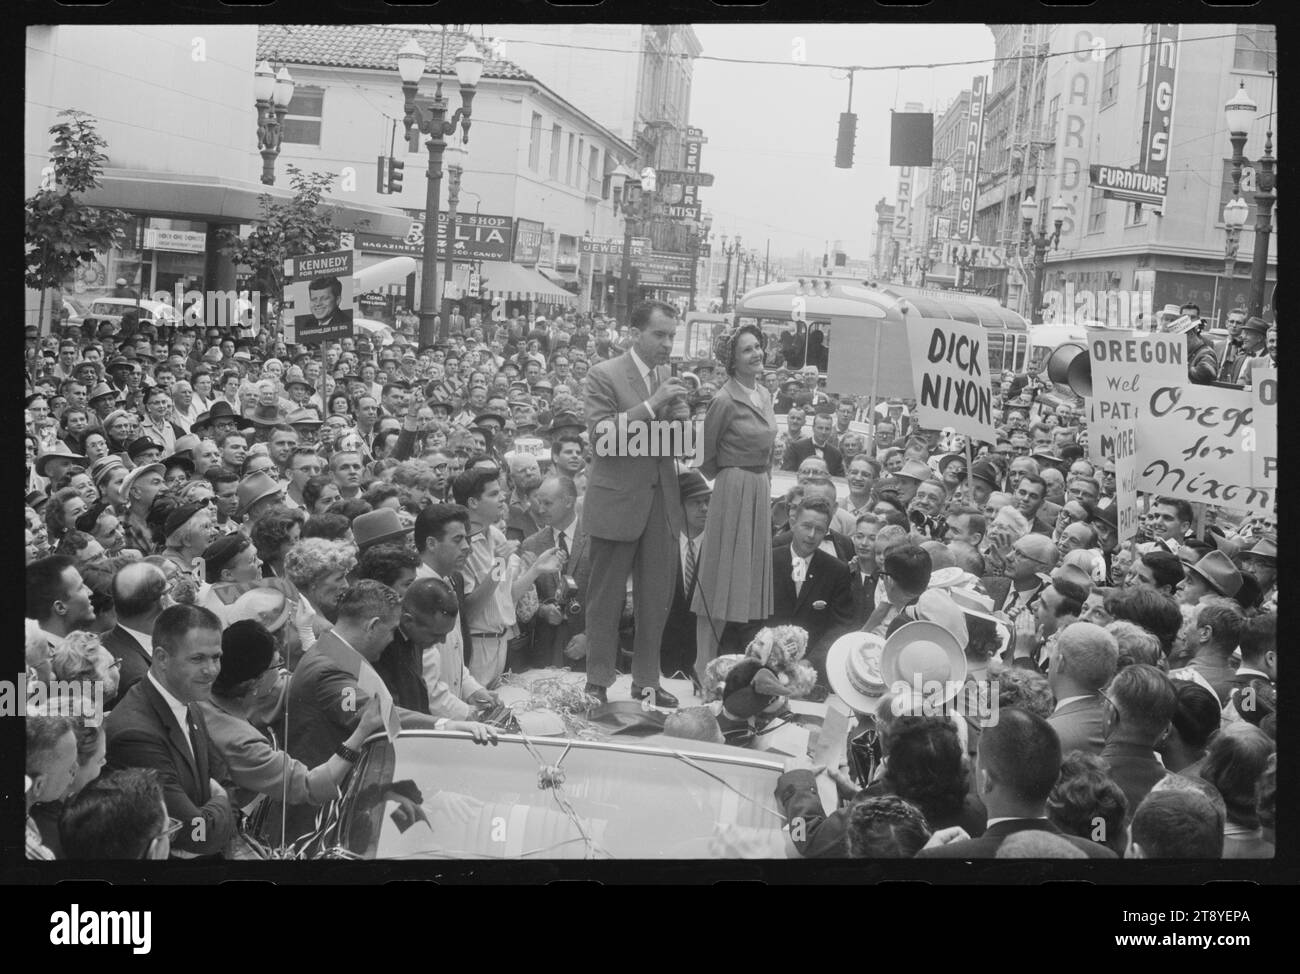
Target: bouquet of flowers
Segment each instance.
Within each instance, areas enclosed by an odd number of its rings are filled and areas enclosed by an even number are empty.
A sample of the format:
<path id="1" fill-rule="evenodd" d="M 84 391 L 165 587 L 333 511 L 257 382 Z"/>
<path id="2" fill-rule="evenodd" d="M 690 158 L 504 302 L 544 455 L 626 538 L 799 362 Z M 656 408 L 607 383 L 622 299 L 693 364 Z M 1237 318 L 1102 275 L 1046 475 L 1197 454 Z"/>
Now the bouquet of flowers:
<path id="1" fill-rule="evenodd" d="M 779 682 L 790 691 L 790 697 L 804 697 L 816 684 L 816 672 L 813 666 L 804 660 L 807 649 L 808 633 L 802 627 L 790 625 L 764 628 L 757 633 L 747 648 L 745 656 L 754 659 L 775 673 Z"/>

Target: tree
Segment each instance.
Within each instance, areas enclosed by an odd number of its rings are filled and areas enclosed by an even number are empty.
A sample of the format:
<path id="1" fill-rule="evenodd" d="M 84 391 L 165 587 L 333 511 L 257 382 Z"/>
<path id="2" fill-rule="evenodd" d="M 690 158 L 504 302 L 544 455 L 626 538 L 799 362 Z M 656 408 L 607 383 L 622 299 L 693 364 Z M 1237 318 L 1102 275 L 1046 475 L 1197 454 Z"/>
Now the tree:
<path id="1" fill-rule="evenodd" d="M 25 284 L 40 291 L 40 319 L 43 323 L 46 292 L 49 288 L 60 287 L 84 264 L 96 262 L 98 253 L 106 253 L 123 238 L 132 218 L 124 210 L 86 205 L 75 195 L 100 187 L 99 178 L 108 159 L 105 140 L 97 133 L 94 118 L 73 108 L 59 112 L 60 121 L 49 129 L 54 140 L 50 150 L 51 165 L 44 175 L 41 188 L 25 201 Z"/>
<path id="2" fill-rule="evenodd" d="M 332 223 L 336 208 L 322 205 L 322 198 L 336 178 L 335 174 L 316 172 L 306 173 L 291 164 L 286 167 L 294 193 L 292 199 L 278 201 L 269 194 L 258 196 L 262 215 L 247 238 L 240 238 L 234 230 L 221 230 L 221 238 L 225 252 L 235 264 L 252 267 L 257 288 L 277 302 L 284 291 L 284 262 L 291 257 L 339 249 L 341 229 Z M 368 221 L 360 221 L 358 226 L 368 225 Z"/>

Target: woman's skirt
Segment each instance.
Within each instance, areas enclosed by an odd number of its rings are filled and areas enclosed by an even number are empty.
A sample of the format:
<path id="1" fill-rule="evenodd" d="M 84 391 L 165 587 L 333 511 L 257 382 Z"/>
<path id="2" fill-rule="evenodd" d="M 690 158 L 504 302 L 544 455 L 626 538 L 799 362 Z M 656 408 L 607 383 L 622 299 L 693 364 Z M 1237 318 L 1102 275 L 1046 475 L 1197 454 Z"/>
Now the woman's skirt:
<path id="1" fill-rule="evenodd" d="M 772 531 L 769 475 L 735 467 L 721 469 L 713 485 L 697 573 L 697 585 L 691 608 L 698 615 L 706 615 L 715 620 L 742 622 L 767 619 L 773 612 Z"/>

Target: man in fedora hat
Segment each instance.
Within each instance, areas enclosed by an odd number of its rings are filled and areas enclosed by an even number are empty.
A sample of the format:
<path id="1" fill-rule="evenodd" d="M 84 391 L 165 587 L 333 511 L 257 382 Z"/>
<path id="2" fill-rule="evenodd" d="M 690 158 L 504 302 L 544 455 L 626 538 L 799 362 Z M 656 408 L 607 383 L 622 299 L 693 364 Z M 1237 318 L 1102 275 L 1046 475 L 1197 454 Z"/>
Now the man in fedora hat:
<path id="1" fill-rule="evenodd" d="M 414 525 L 404 526 L 394 509 L 384 507 L 362 514 L 353 519 L 352 526 L 353 538 L 359 553 L 377 544 L 396 544 L 409 547 L 409 536 L 413 534 Z"/>
<path id="2" fill-rule="evenodd" d="M 1268 606 L 1276 604 L 1277 592 L 1277 540 L 1271 536 L 1264 536 L 1241 555 L 1242 570 L 1254 576 L 1261 593 L 1262 600 L 1261 605 L 1268 612 Z"/>
<path id="3" fill-rule="evenodd" d="M 1186 336 L 1188 352 L 1188 379 L 1195 384 L 1212 384 L 1219 374 L 1219 364 L 1213 345 L 1204 338 L 1201 332 L 1203 323 L 1199 318 L 1199 312 L 1193 305 L 1184 306 L 1184 314 L 1167 325 L 1161 330 L 1166 334 Z"/>
<path id="4" fill-rule="evenodd" d="M 1233 362 L 1222 367 L 1219 374 L 1221 380 L 1237 385 L 1249 385 L 1249 377 L 1254 366 L 1260 357 L 1265 355 L 1266 335 L 1269 329 L 1268 323 L 1258 316 L 1252 316 L 1244 322 L 1240 336 L 1240 352 Z"/>
<path id="5" fill-rule="evenodd" d="M 235 516 L 244 520 L 247 527 L 269 508 L 283 503 L 283 485 L 268 473 L 260 471 L 248 475 L 239 481 L 237 488 L 238 503 Z"/>
<path id="6" fill-rule="evenodd" d="M 1194 606 L 1200 603 L 1203 598 L 1210 595 L 1218 595 L 1233 599 L 1242 586 L 1242 576 L 1230 559 L 1222 551 L 1216 550 L 1206 554 L 1194 564 L 1185 566 L 1184 579 L 1177 585 L 1176 596 L 1181 603 Z"/>

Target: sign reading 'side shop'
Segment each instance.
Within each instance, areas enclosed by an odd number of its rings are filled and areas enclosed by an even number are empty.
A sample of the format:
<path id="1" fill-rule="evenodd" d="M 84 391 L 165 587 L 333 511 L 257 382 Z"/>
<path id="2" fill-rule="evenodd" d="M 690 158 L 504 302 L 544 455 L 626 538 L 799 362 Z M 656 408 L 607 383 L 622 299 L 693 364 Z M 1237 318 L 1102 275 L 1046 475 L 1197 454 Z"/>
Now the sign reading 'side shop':
<path id="1" fill-rule="evenodd" d="M 927 322 L 922 326 L 911 326 L 906 329 L 920 425 L 934 429 L 949 427 L 971 438 L 988 442 L 996 442 L 992 413 L 992 392 L 984 330 L 980 325 L 954 321 Z"/>
<path id="2" fill-rule="evenodd" d="M 284 265 L 285 285 L 283 297 L 282 320 L 287 341 L 308 344 L 334 341 L 354 335 L 353 310 L 353 250 L 297 256 L 287 259 Z"/>

